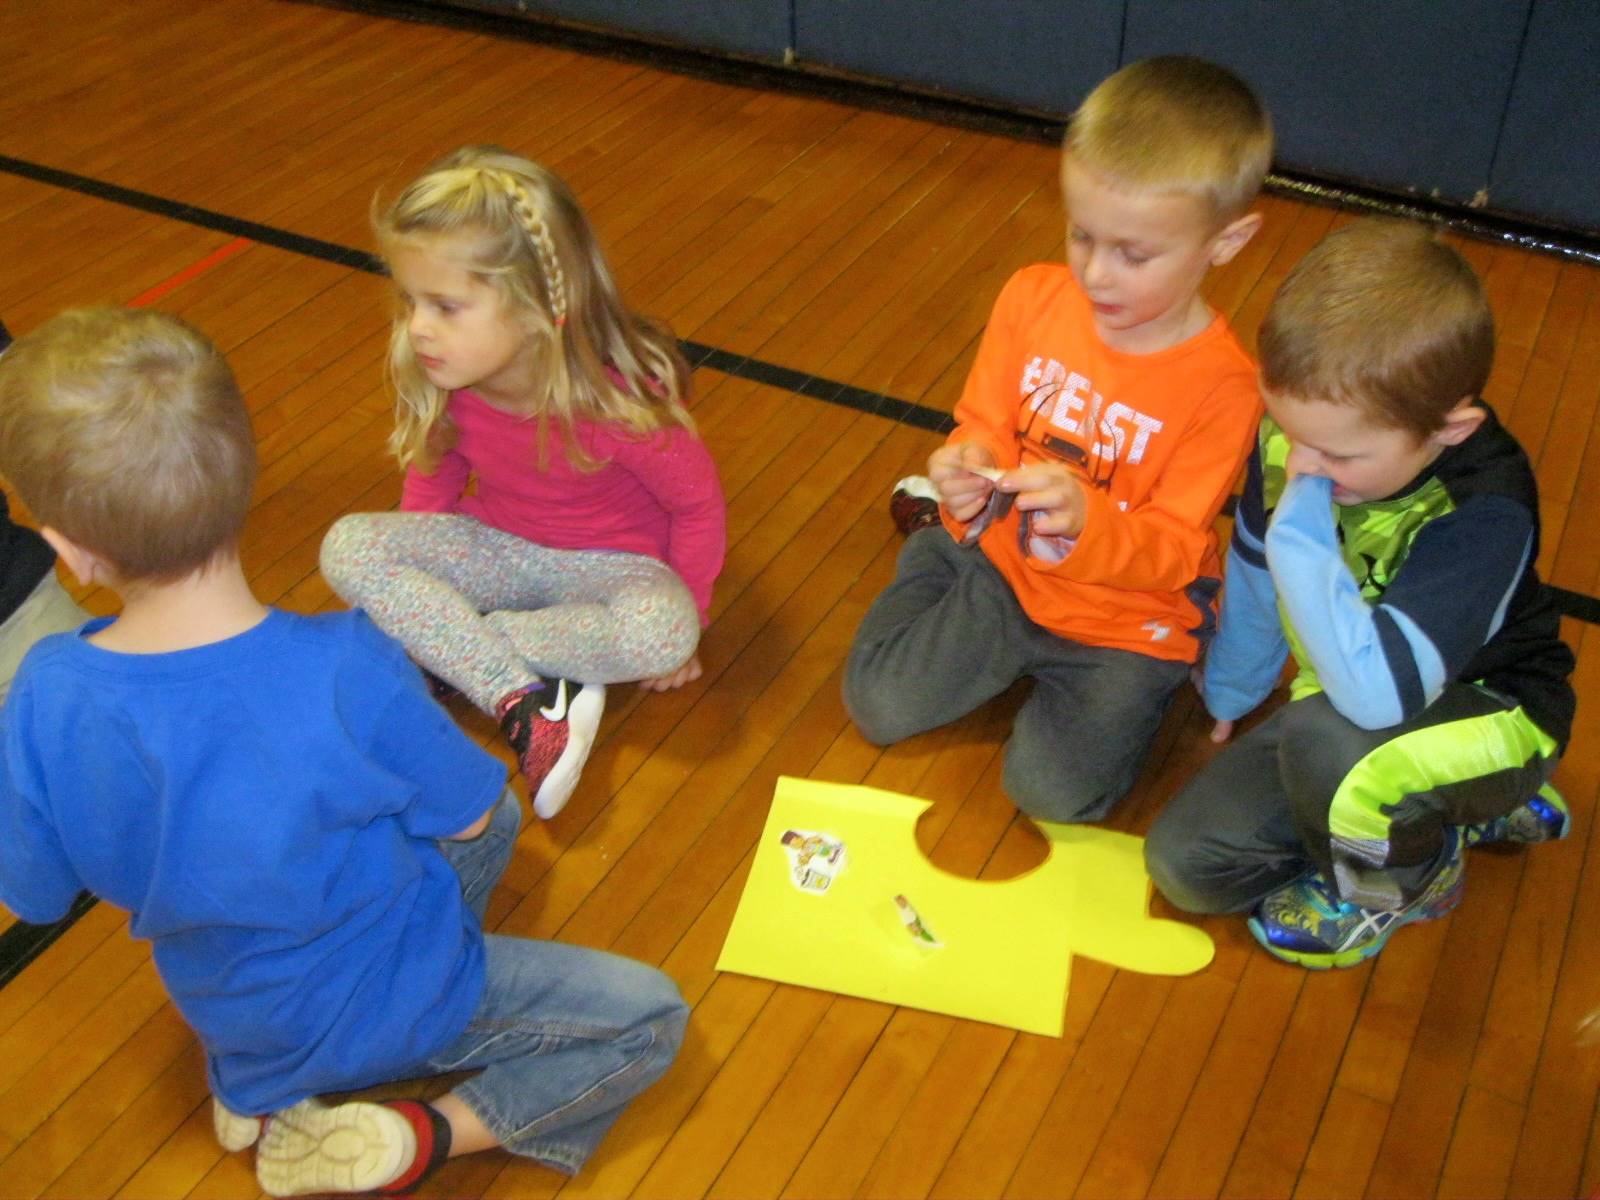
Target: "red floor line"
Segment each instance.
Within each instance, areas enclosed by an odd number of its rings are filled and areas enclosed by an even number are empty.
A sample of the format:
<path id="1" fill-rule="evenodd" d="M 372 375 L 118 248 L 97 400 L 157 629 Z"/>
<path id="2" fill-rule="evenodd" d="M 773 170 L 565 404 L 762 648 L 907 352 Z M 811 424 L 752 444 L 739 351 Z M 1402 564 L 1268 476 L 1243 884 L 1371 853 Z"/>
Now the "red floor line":
<path id="1" fill-rule="evenodd" d="M 249 239 L 239 236 L 140 294 L 127 302 L 128 307 L 143 307 L 154 303 L 185 283 L 201 275 L 242 252 L 254 243 Z"/>

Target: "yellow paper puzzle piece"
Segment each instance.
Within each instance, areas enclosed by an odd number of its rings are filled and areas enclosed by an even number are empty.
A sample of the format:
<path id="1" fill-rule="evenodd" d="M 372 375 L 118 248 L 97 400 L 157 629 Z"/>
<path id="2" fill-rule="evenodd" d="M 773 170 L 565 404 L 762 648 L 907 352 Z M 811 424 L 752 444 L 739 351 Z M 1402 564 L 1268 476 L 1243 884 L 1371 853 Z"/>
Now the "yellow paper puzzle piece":
<path id="1" fill-rule="evenodd" d="M 990 883 L 959 878 L 930 864 L 915 843 L 914 825 L 930 802 L 872 788 L 781 777 L 746 885 L 717 965 L 720 969 L 1052 1035 L 1060 1036 L 1072 954 L 1083 954 L 1116 966 L 1156 974 L 1188 974 L 1205 967 L 1214 955 L 1210 937 L 1195 927 L 1150 917 L 1140 838 L 1091 827 L 1037 823 L 1051 849 L 1046 863 L 1015 879 Z M 813 865 L 832 842 L 843 843 L 832 872 L 820 887 Z"/>

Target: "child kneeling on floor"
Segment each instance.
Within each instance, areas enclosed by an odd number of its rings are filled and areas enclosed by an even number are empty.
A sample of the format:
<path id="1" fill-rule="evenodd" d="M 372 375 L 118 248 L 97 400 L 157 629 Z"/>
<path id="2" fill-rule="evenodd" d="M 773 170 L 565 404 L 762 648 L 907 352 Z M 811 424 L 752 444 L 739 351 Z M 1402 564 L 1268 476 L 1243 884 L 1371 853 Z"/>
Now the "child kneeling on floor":
<path id="1" fill-rule="evenodd" d="M 41 522 L 43 535 L 79 579 L 119 593 L 123 612 L 41 640 L 24 659 L 0 724 L 0 899 L 25 921 L 57 921 L 83 888 L 131 912 L 131 933 L 148 940 L 166 988 L 204 1046 L 219 1138 L 229 1150 L 257 1143 L 257 1178 L 269 1194 L 407 1189 L 447 1157 L 498 1145 L 566 1172 L 577 1172 L 629 1099 L 664 1072 L 680 1043 L 687 1012 L 674 984 L 655 969 L 593 950 L 482 933 L 481 917 L 520 828 L 520 810 L 499 763 L 459 732 L 400 648 L 358 611 L 306 617 L 262 606 L 242 574 L 238 546 L 257 466 L 248 415 L 227 363 L 205 337 L 178 319 L 151 311 L 88 310 L 63 314 L 17 342 L 0 366 L 0 470 Z M 320 1105 L 316 1096 L 449 1071 L 476 1071 L 438 1101 Z"/>
<path id="2" fill-rule="evenodd" d="M 1485 842 L 1540 842 L 1565 836 L 1569 813 L 1549 782 L 1572 729 L 1574 656 L 1559 636 L 1559 612 L 1538 579 L 1539 512 L 1534 474 L 1524 452 L 1481 398 L 1495 348 L 1492 317 L 1480 282 L 1460 255 L 1413 224 L 1365 219 L 1329 235 L 1292 270 L 1273 301 L 1259 334 L 1265 419 L 1236 518 L 1219 631 L 1200 681 L 1218 743 L 1271 692 L 1290 649 L 1299 664 L 1289 703 L 1224 751 L 1157 817 L 1145 845 L 1150 876 L 1173 905 L 1198 913 L 1249 911 L 1249 930 L 1271 955 L 1312 968 L 1348 966 L 1372 956 L 1405 924 L 1443 915 L 1463 894 L 1463 848 Z"/>

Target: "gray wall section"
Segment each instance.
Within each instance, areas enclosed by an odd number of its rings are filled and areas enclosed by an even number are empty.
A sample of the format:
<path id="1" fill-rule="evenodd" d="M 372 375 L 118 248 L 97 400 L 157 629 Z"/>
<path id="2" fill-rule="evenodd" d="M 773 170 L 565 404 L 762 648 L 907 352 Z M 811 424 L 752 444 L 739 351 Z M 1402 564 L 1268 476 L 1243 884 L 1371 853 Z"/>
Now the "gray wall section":
<path id="1" fill-rule="evenodd" d="M 1460 203 L 1486 198 L 1494 210 L 1600 231 L 1600 0 L 460 0 L 460 6 L 577 21 L 771 61 L 782 61 L 792 47 L 795 62 L 1064 117 L 1091 87 L 1122 63 L 1160 53 L 1191 53 L 1232 67 L 1264 96 L 1278 128 L 1278 164 L 1286 169 Z"/>
<path id="2" fill-rule="evenodd" d="M 1193 53 L 1234 69 L 1256 89 L 1272 112 L 1278 132 L 1277 162 L 1285 168 L 1335 175 L 1363 183 L 1468 203 L 1488 184 L 1501 119 L 1508 103 L 1529 0 L 1383 0 L 1379 3 L 1320 0 L 1128 0 L 1124 61 L 1162 53 Z"/>
<path id="3" fill-rule="evenodd" d="M 1569 226 L 1600 228 L 1600 5 L 1590 0 L 1540 0 L 1535 4 L 1512 97 L 1495 158 L 1490 193 L 1491 205 L 1510 211 L 1540 213 Z"/>
<path id="4" fill-rule="evenodd" d="M 1117 68 L 1123 5 L 1102 0 L 1010 0 L 1004 3 L 964 3 L 960 0 L 794 0 L 796 56 L 801 63 L 812 63 L 955 94 L 1055 114 L 1071 113 L 1094 83 Z"/>

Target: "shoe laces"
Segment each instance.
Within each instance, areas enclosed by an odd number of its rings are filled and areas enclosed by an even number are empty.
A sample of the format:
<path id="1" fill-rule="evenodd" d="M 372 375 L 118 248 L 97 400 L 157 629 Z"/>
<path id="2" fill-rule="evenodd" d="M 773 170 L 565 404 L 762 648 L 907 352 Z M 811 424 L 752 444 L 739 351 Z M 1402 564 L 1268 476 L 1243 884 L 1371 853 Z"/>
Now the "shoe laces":
<path id="1" fill-rule="evenodd" d="M 1341 918 L 1349 915 L 1357 909 L 1358 905 L 1340 899 L 1334 891 L 1331 884 L 1317 872 L 1307 880 L 1306 886 L 1314 904 L 1328 918 Z"/>

